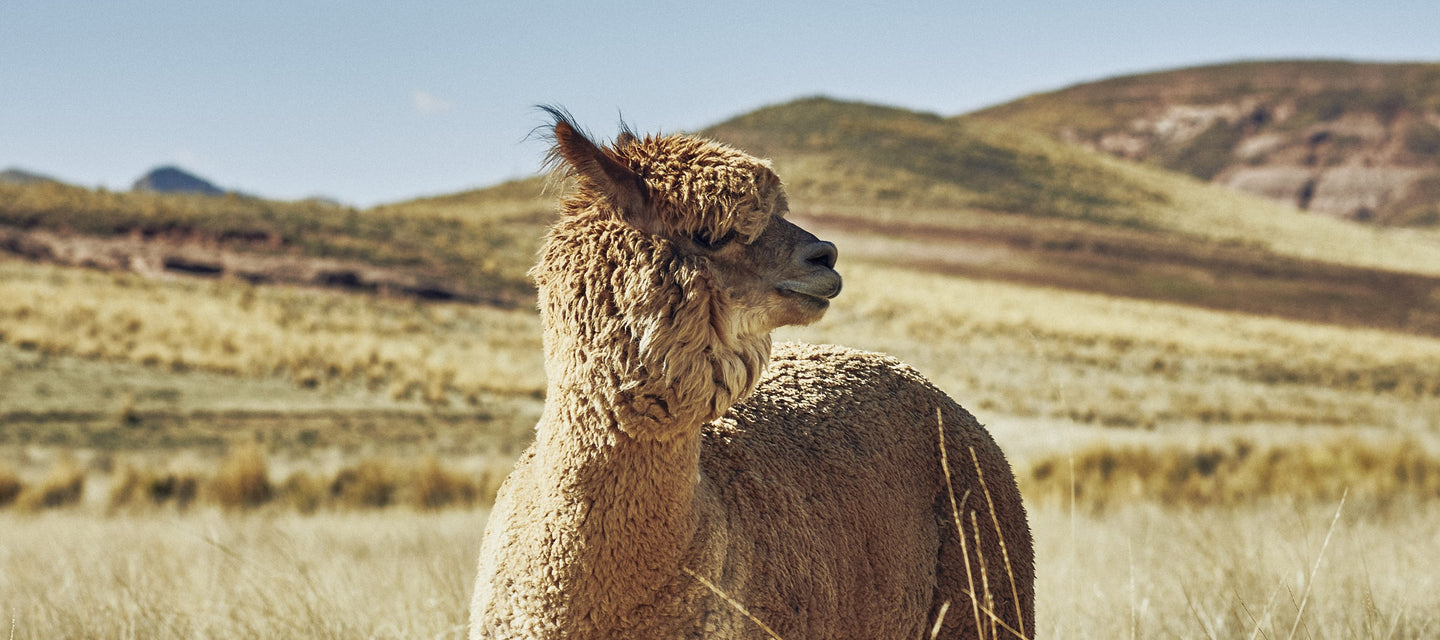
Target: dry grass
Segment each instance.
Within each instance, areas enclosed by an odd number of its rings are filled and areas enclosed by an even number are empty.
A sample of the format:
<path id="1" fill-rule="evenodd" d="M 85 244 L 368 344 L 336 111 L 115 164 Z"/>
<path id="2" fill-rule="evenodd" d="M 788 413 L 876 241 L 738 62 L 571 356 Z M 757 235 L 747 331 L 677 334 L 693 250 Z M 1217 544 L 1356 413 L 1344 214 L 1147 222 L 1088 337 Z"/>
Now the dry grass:
<path id="1" fill-rule="evenodd" d="M 1227 425 L 1267 427 L 1281 425 L 1350 427 L 1425 433 L 1440 427 L 1440 340 L 1374 330 L 1354 329 L 1035 287 L 963 279 L 856 263 L 844 267 L 847 292 L 822 322 L 810 327 L 781 329 L 777 338 L 844 344 L 890 353 L 915 366 L 980 416 L 1029 416 L 1120 428 L 1164 429 Z"/>
<path id="2" fill-rule="evenodd" d="M 419 509 L 434 510 L 455 506 L 470 506 L 476 504 L 485 495 L 487 503 L 492 502 L 499 485 L 490 480 L 491 473 L 478 480 L 468 475 L 454 472 L 443 467 L 437 458 L 432 455 L 422 459 L 412 471 L 412 505 Z"/>
<path id="3" fill-rule="evenodd" d="M 1150 502 L 1121 506 L 1105 514 L 1072 513 L 1056 506 L 1031 510 L 1040 567 L 1037 636 L 1060 638 L 1180 637 L 1185 638 L 1419 638 L 1432 636 L 1440 621 L 1440 586 L 1428 565 L 1440 548 L 1424 503 L 1378 513 L 1346 505 L 1332 531 L 1329 527 L 1339 503 L 1296 502 L 1281 498 L 1238 507 L 1168 509 Z"/>
<path id="4" fill-rule="evenodd" d="M 0 341 L 50 354 L 121 360 L 177 370 L 195 369 L 242 376 L 284 375 L 303 388 L 352 381 L 399 399 L 441 404 L 466 403 L 487 392 L 532 394 L 543 388 L 538 321 L 533 311 L 511 311 L 456 304 L 425 303 L 284 287 L 259 287 L 236 281 L 150 280 L 130 274 L 109 274 L 0 259 Z"/>
<path id="5" fill-rule="evenodd" d="M 215 503 L 225 508 L 240 509 L 260 507 L 274 497 L 274 488 L 270 482 L 267 464 L 259 448 L 252 445 L 238 448 L 230 453 L 221 465 L 215 476 L 209 483 L 209 490 Z"/>
<path id="6" fill-rule="evenodd" d="M 371 458 L 360 461 L 357 465 L 341 470 L 329 484 L 329 493 L 335 503 L 345 508 L 382 508 L 395 503 L 403 481 L 403 474 L 392 461 Z"/>
<path id="7" fill-rule="evenodd" d="M 1410 439 L 1375 442 L 1352 435 L 1328 437 L 1313 443 L 1260 444 L 1240 437 L 1227 443 L 1186 447 L 1170 444 L 1156 446 L 1096 444 L 1071 453 L 1049 454 L 1018 471 L 1023 493 L 1031 502 L 1058 505 L 1075 504 L 1088 511 L 1101 512 L 1126 504 L 1151 503 L 1171 505 L 1239 507 L 1281 498 L 1311 503 L 1330 503 L 1348 494 L 1352 502 L 1378 509 L 1400 504 L 1440 499 L 1440 459 L 1420 442 Z"/>
<path id="8" fill-rule="evenodd" d="M 25 488 L 19 476 L 12 470 L 7 467 L 0 467 L 0 508 L 7 506 L 14 502 Z"/>
<path id="9" fill-rule="evenodd" d="M 107 502 L 108 508 L 112 512 L 122 509 L 132 509 L 148 507 L 162 507 L 173 504 L 180 511 L 188 509 L 198 496 L 201 480 L 196 473 L 151 470 L 127 464 L 112 480 Z"/>
<path id="10" fill-rule="evenodd" d="M 214 506 L 228 511 L 314 514 L 320 512 L 372 510 L 390 507 L 407 507 L 412 510 L 470 509 L 491 504 L 510 466 L 510 459 L 486 458 L 478 470 L 474 461 L 444 463 L 432 453 L 409 459 L 397 457 L 366 457 L 338 466 L 329 474 L 318 469 L 315 459 L 285 461 L 292 469 L 277 482 L 269 460 L 256 445 L 236 447 L 223 458 L 205 463 L 205 457 L 177 464 L 137 456 L 117 462 L 107 455 L 105 465 L 92 463 L 88 472 L 63 455 L 43 481 L 27 486 L 16 473 L 0 472 L 0 488 L 15 492 L 11 499 L 22 512 L 76 508 L 88 514 L 86 486 L 98 487 L 103 496 L 103 512 L 109 515 L 141 515 L 172 511 L 181 513 L 198 506 Z M 209 474 L 194 469 L 209 466 L 218 468 Z M 114 467 L 113 473 L 98 468 Z"/>
<path id="11" fill-rule="evenodd" d="M 395 511 L 327 514 L 309 517 L 229 514 L 211 508 L 183 514 L 100 518 L 77 512 L 51 512 L 29 518 L 0 513 L 0 615 L 16 639 L 91 638 L 463 638 L 469 592 L 484 514 L 465 510 L 428 514 Z"/>
<path id="12" fill-rule="evenodd" d="M 39 516 L 0 515 L 0 619 L 14 620 L 14 638 L 117 637 L 463 638 L 473 567 L 483 525 L 483 513 L 459 510 L 431 513 L 395 510 L 321 514 L 317 516 L 228 514 L 211 508 L 183 514 L 101 518 L 75 511 L 49 512 Z M 1440 582 L 1431 567 L 1440 550 L 1427 503 L 1377 512 L 1348 502 L 1331 529 L 1338 504 L 1278 499 L 1242 506 L 1165 508 L 1149 502 L 1120 505 L 1102 514 L 1071 510 L 1061 505 L 1031 506 L 1038 562 L 1036 638 L 1210 637 L 1288 637 L 1337 638 L 1422 638 L 1440 628 Z"/>
<path id="13" fill-rule="evenodd" d="M 23 487 L 15 501 L 15 506 L 22 511 L 34 511 L 72 506 L 78 504 L 83 498 L 87 477 L 85 472 L 68 456 L 63 456 L 55 461 L 47 475 L 37 484 Z"/>

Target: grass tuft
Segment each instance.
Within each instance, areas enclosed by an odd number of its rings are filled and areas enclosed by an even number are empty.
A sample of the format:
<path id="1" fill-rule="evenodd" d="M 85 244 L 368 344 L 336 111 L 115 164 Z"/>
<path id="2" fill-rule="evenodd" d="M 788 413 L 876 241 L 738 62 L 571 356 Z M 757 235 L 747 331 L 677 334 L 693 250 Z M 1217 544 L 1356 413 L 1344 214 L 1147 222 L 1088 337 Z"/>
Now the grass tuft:
<path id="1" fill-rule="evenodd" d="M 345 508 L 382 508 L 394 504 L 402 482 L 402 475 L 394 462 L 375 458 L 363 460 L 354 466 L 343 469 L 334 477 L 329 486 L 330 498 L 335 505 Z"/>
<path id="2" fill-rule="evenodd" d="M 24 486 L 18 475 L 8 468 L 0 468 L 0 508 L 8 506 L 15 501 L 24 490 Z"/>
<path id="3" fill-rule="evenodd" d="M 83 497 L 86 479 L 85 471 L 76 465 L 72 459 L 63 458 L 56 461 L 47 475 L 38 485 L 27 487 L 18 496 L 17 507 L 25 511 L 35 511 L 73 506 L 79 503 Z"/>
<path id="4" fill-rule="evenodd" d="M 423 458 L 412 472 L 412 487 L 413 505 L 419 509 L 434 510 L 452 506 L 466 506 L 475 504 L 481 493 L 481 487 L 472 477 L 445 469 L 434 456 L 430 455 Z"/>
<path id="5" fill-rule="evenodd" d="M 1347 494 L 1380 508 L 1406 498 L 1432 499 L 1440 497 L 1440 458 L 1419 443 L 1406 440 L 1378 444 L 1352 435 L 1314 443 L 1263 446 L 1245 438 L 1198 448 L 1100 445 L 1073 453 L 1074 479 L 1062 472 L 1071 461 L 1071 454 L 1056 454 L 1036 460 L 1018 475 L 1028 501 L 1065 503 L 1070 499 L 1097 512 L 1135 501 L 1152 501 L 1172 506 L 1241 505 L 1279 496 L 1314 502 L 1331 502 Z"/>
<path id="6" fill-rule="evenodd" d="M 118 474 L 111 486 L 108 501 L 110 511 L 124 508 L 161 507 L 172 504 L 179 510 L 184 511 L 192 505 L 198 496 L 201 483 L 199 476 L 193 473 L 164 470 L 158 471 L 138 468 L 133 465 L 126 465 Z"/>
<path id="7" fill-rule="evenodd" d="M 322 479 L 309 472 L 301 470 L 293 473 L 279 486 L 279 500 L 287 506 L 302 514 L 313 514 L 323 506 L 327 497 L 329 485 Z"/>
<path id="8" fill-rule="evenodd" d="M 216 476 L 210 484 L 210 491 L 215 502 L 225 508 L 238 509 L 256 508 L 270 501 L 274 496 L 274 490 L 269 478 L 267 465 L 258 447 L 250 444 L 233 451 L 222 464 Z"/>

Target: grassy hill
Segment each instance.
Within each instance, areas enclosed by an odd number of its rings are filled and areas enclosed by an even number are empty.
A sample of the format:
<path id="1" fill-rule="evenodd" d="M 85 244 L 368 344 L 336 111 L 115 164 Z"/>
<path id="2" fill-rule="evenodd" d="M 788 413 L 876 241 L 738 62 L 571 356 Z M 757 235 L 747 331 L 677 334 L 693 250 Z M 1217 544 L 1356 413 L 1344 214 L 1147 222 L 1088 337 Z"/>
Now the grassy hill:
<path id="1" fill-rule="evenodd" d="M 1144 161 L 1322 213 L 1389 224 L 1424 226 L 1440 225 L 1440 64 L 1388 64 L 1333 61 L 1239 62 L 1235 63 L 1129 76 L 1082 84 L 1029 97 L 960 117 L 1010 123 L 1131 159 Z"/>
<path id="2" fill-rule="evenodd" d="M 95 191 L 56 183 L 0 184 L 0 249 L 55 267 L 8 262 L 0 312 L 0 340 L 24 351 L 163 367 L 181 376 L 192 370 L 244 377 L 276 377 L 319 393 L 360 394 L 360 399 L 289 401 L 334 411 L 445 407 L 471 412 L 515 399 L 530 410 L 542 385 L 526 275 L 554 205 L 541 177 L 483 189 L 359 210 L 312 202 L 284 203 L 237 196 L 211 197 Z M 853 277 L 879 271 L 914 274 L 929 289 L 950 278 L 987 280 L 1428 336 L 1440 335 L 1440 239 L 1430 231 L 1387 229 L 1318 217 L 1150 166 L 1123 161 L 995 120 L 951 119 L 887 107 L 813 98 L 764 108 L 716 125 L 703 133 L 771 158 L 790 189 L 794 217 L 841 247 L 841 270 Z M 143 402 L 128 412 L 209 410 L 213 407 Z M 53 395 L 9 395 L 16 404 L 53 411 Z M 140 273 L 107 277 L 73 269 L 78 266 Z M 862 307 L 874 292 L 849 289 L 846 297 Z M 79 417 L 102 422 L 119 410 L 108 408 Z M 273 409 L 259 391 L 247 410 Z M 134 394 L 119 389 L 102 406 Z M 294 285 L 339 290 L 306 293 Z M 454 303 L 442 310 L 425 301 Z"/>
<path id="3" fill-rule="evenodd" d="M 846 259 L 956 275 L 998 279 L 1263 314 L 1440 335 L 1440 231 L 1392 230 L 1306 214 L 1289 207 L 1204 184 L 1196 179 L 1067 144 L 1030 130 L 988 118 L 948 118 L 881 106 L 812 98 L 759 109 L 702 132 L 771 159 L 788 186 L 795 216 L 838 242 Z M 553 208 L 552 197 L 539 177 L 483 189 L 359 210 L 312 202 L 282 203 L 238 196 L 210 197 L 94 191 L 55 183 L 0 185 L 0 242 L 14 253 L 75 264 L 324 286 L 526 308 L 531 291 L 525 277 Z"/>
<path id="4" fill-rule="evenodd" d="M 102 192 L 52 183 L 0 185 L 0 248 L 49 266 L 6 259 L 0 291 L 0 339 L 11 349 L 48 356 L 30 364 L 0 367 L 0 375 L 19 381 L 0 401 L 23 410 L 9 415 L 42 433 L 53 423 L 127 442 L 136 436 L 117 415 L 176 425 L 200 411 L 263 431 L 288 420 L 275 417 L 275 401 L 325 414 L 455 411 L 465 420 L 503 421 L 505 433 L 523 433 L 543 387 L 534 313 L 525 276 L 552 213 L 554 190 L 535 177 L 483 189 L 359 210 L 314 203 L 281 203 L 237 196 L 212 197 Z M 1006 124 L 987 120 L 951 119 L 886 107 L 815 98 L 759 109 L 703 132 L 770 158 L 789 186 L 794 218 L 841 247 L 841 269 L 853 283 L 911 282 L 916 294 L 944 289 L 953 281 L 995 281 L 1000 289 L 960 294 L 982 307 L 1008 296 L 1027 300 L 1018 318 L 1076 313 L 1126 327 L 1118 318 L 1154 315 L 1150 303 L 1336 325 L 1413 334 L 1404 353 L 1428 354 L 1427 336 L 1440 335 L 1440 248 L 1434 232 L 1381 228 L 1314 216 L 1146 165 L 1131 163 Z M 920 294 L 875 306 L 884 293 L 852 285 L 834 315 L 851 305 L 869 314 L 843 322 L 875 334 L 834 337 L 929 363 L 954 319 L 900 331 L 892 309 L 940 305 Z M 1362 394 L 1377 388 L 1403 388 L 1429 398 L 1429 368 L 1404 355 L 1376 361 L 1350 354 L 1345 364 L 1327 363 L 1322 385 Z M 1106 423 L 1155 424 L 1223 414 L 1223 410 L 1178 397 L 1143 410 L 1094 398 L 1081 415 Z M 937 376 L 1005 413 L 1067 415 L 1074 407 L 1044 406 L 933 362 Z M 1308 379 L 1316 363 L 1294 370 L 1281 351 L 1214 367 L 1258 379 Z M 242 399 L 206 400 L 199 374 L 281 382 L 302 390 L 294 397 L 237 382 Z M 74 358 L 121 367 L 86 378 L 134 381 L 134 365 L 164 370 L 161 382 L 122 382 L 81 393 L 70 372 L 110 366 L 70 362 Z M 1241 414 L 1307 422 L 1363 412 L 1320 402 L 1323 411 L 1255 408 Z M 1059 353 L 1099 339 L 1061 328 L 1046 330 Z M 1166 350 L 1210 355 L 1212 343 L 1159 347 L 1149 363 L 1167 362 Z M 1171 371 L 1168 364 L 1120 378 L 1126 389 Z M 1102 306 L 1060 292 L 1130 298 L 1135 304 Z M 1184 311 L 1165 311 L 1157 326 L 1184 333 Z M 63 411 L 56 398 L 75 398 L 84 411 Z M 1289 339 L 1295 345 L 1323 344 L 1332 337 Z M 986 362 L 992 355 L 969 353 L 956 361 Z M 1059 364 L 1041 358 L 1035 371 L 1054 371 Z M 1039 340 L 1032 326 L 1014 339 Z M 1309 336 L 1308 329 L 1267 330 Z M 1225 361 L 1234 355 L 1193 356 Z"/>
<path id="5" fill-rule="evenodd" d="M 509 225 L 510 210 L 481 207 L 460 215 L 432 210 L 419 201 L 403 212 L 383 207 L 363 211 L 317 201 L 282 202 L 231 194 L 220 196 L 94 190 L 53 182 L 0 183 L 0 246 L 25 257 L 93 267 L 222 277 L 228 275 L 255 282 L 287 282 L 375 291 L 383 289 L 425 297 L 449 298 L 514 305 L 529 297 L 523 263 L 529 261 L 531 223 L 519 237 Z M 517 254 L 516 245 L 528 248 Z"/>
<path id="6" fill-rule="evenodd" d="M 836 238 L 843 254 L 902 266 L 1250 312 L 1434 333 L 1440 332 L 1440 310 L 1433 292 L 1440 290 L 1440 234 L 1414 230 L 1392 231 L 1310 214 L 1153 167 L 1119 160 L 994 120 L 948 119 L 891 108 L 814 98 L 758 110 L 710 128 L 706 133 L 772 158 L 787 183 L 795 213 Z"/>

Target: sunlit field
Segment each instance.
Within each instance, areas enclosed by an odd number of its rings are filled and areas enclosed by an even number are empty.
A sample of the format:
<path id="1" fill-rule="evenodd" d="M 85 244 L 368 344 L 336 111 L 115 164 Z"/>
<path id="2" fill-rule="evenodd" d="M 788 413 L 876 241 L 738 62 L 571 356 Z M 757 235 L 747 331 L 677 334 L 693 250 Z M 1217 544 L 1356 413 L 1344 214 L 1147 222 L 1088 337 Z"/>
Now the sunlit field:
<path id="1" fill-rule="evenodd" d="M 107 637 L 112 638 L 272 637 L 305 638 L 463 638 L 467 606 L 485 513 L 482 509 L 427 512 L 398 508 L 379 511 L 322 514 L 194 512 L 104 516 L 69 509 L 30 515 L 0 512 L 0 612 L 15 638 Z M 1294 503 L 1281 499 L 1241 507 L 1132 504 L 1099 515 L 1073 512 L 1059 505 L 1031 509 L 1039 564 L 1037 638 L 1181 638 L 1425 638 L 1440 628 L 1440 589 L 1431 561 L 1440 555 L 1440 539 L 1423 503 L 1378 511 L 1353 503 Z"/>
<path id="2" fill-rule="evenodd" d="M 364 637 L 461 638 L 487 504 L 507 467 L 527 442 L 544 384 L 534 312 L 222 281 L 162 280 L 0 260 L 0 617 L 14 638 Z M 1440 629 L 1440 592 L 1430 566 L 1440 551 L 1432 510 L 1440 491 L 1440 339 L 929 274 L 854 260 L 844 266 L 846 290 L 824 322 L 779 333 L 777 339 L 833 342 L 893 353 L 928 375 L 987 424 L 1010 456 L 1030 508 L 1038 555 L 1038 638 L 1197 637 L 1422 638 Z"/>
<path id="3" fill-rule="evenodd" d="M 0 513 L 0 613 L 14 638 L 463 638 L 468 598 L 485 512 L 466 510 L 418 513 L 397 508 L 391 511 L 307 516 L 287 514 L 231 514 L 209 509 L 181 515 L 170 513 L 100 517 L 81 511 L 60 511 L 28 516 Z"/>

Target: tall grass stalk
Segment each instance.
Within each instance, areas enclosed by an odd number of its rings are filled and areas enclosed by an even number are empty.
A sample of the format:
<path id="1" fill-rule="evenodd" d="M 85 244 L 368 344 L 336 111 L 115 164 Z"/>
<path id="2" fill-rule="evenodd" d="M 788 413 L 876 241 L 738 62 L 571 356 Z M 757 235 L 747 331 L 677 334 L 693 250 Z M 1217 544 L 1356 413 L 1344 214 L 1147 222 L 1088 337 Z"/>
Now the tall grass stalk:
<path id="1" fill-rule="evenodd" d="M 785 640 L 771 628 L 748 611 L 746 607 L 715 585 L 709 580 L 699 575 L 687 567 L 681 567 L 683 572 L 693 577 L 713 593 L 721 598 L 737 611 L 762 629 L 767 635 L 775 640 Z"/>
<path id="2" fill-rule="evenodd" d="M 1293 639 L 1302 619 L 1311 594 L 1313 590 L 1315 580 L 1324 557 L 1325 551 L 1328 547 L 1344 506 L 1345 500 L 1348 495 L 1348 489 L 1340 500 L 1316 558 L 1314 565 L 1311 569 L 1295 618 L 1287 638 Z"/>

